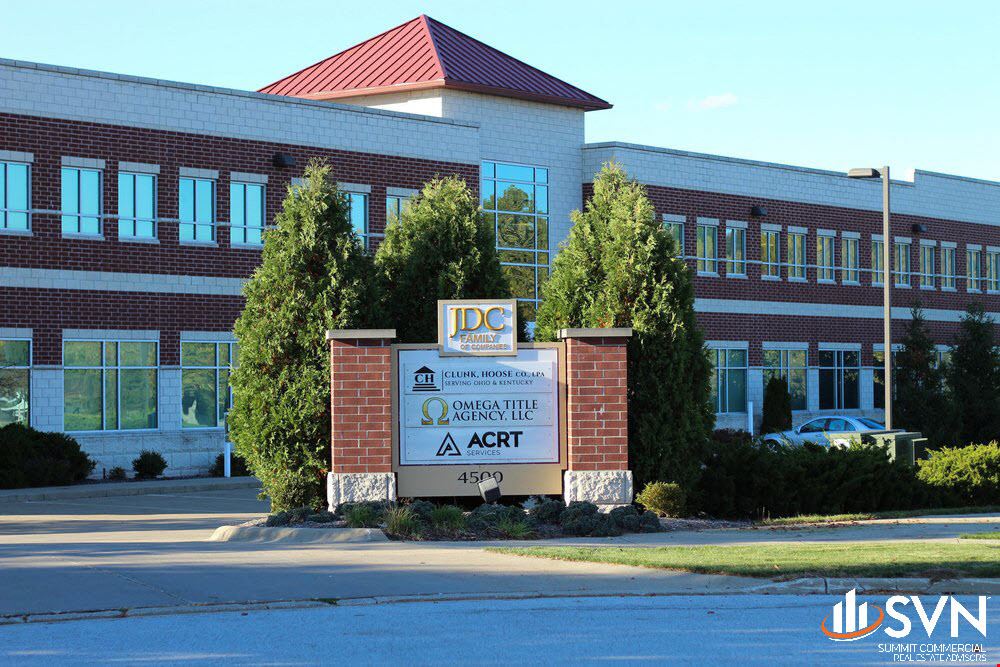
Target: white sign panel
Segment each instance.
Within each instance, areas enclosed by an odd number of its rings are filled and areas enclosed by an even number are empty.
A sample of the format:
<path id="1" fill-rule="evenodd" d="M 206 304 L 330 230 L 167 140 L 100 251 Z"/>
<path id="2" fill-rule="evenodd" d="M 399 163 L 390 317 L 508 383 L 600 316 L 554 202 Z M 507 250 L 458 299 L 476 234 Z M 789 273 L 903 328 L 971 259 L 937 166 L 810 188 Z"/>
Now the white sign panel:
<path id="1" fill-rule="evenodd" d="M 494 358 L 441 357 L 436 350 L 402 350 L 398 351 L 399 465 L 461 465 L 559 462 L 558 367 L 558 349 L 542 348 L 520 350 L 516 357 Z"/>
<path id="2" fill-rule="evenodd" d="M 440 300 L 438 306 L 439 347 L 442 356 L 513 356 L 517 354 L 517 325 L 516 302 L 512 300 L 476 301 L 462 300 L 454 301 Z"/>

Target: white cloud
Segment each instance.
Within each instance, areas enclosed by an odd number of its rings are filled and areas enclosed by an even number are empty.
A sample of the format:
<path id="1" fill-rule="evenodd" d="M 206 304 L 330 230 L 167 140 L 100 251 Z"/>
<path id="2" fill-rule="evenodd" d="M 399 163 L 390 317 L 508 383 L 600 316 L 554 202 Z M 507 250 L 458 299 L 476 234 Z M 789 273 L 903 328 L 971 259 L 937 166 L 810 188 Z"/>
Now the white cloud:
<path id="1" fill-rule="evenodd" d="M 734 94 L 730 92 L 717 95 L 713 95 L 697 100 L 692 101 L 688 106 L 695 110 L 710 110 L 724 108 L 736 105 L 738 102 L 738 97 Z"/>

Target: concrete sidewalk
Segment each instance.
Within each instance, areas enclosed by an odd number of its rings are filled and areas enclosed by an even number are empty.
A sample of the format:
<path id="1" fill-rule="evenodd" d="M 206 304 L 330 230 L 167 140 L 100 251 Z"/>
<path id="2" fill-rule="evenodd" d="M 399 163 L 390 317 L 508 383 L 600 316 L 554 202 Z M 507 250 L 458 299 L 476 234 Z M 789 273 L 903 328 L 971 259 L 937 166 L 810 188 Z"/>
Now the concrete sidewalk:
<path id="1" fill-rule="evenodd" d="M 168 479 L 134 481 L 85 483 L 68 486 L 0 490 L 0 504 L 32 501 L 95 498 L 169 493 L 187 493 L 231 489 L 260 488 L 260 483 L 255 477 L 207 477 L 202 478 Z"/>

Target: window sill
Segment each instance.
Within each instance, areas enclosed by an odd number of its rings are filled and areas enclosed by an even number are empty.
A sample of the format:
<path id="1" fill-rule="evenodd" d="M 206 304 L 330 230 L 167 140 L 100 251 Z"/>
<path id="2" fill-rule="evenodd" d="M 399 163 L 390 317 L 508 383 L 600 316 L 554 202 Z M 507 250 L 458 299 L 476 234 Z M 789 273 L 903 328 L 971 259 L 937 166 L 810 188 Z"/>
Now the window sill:
<path id="1" fill-rule="evenodd" d="M 832 279 L 817 279 L 817 284 L 835 285 L 836 284 L 836 280 Z"/>
<path id="2" fill-rule="evenodd" d="M 119 242 L 127 243 L 150 244 L 159 244 L 160 242 L 158 238 L 139 237 L 125 236 L 119 236 L 118 239 Z"/>
<path id="3" fill-rule="evenodd" d="M 718 272 L 698 271 L 696 275 L 699 277 L 712 277 L 716 278 L 720 276 Z"/>
<path id="4" fill-rule="evenodd" d="M 7 229 L 0 229 L 0 235 L 21 236 L 29 237 L 33 236 L 32 230 Z"/>
<path id="5" fill-rule="evenodd" d="M 105 239 L 103 234 L 70 233 L 69 233 L 63 232 L 61 238 L 68 239 L 87 240 L 104 241 Z"/>
<path id="6" fill-rule="evenodd" d="M 779 282 L 783 279 L 780 276 L 762 275 L 760 280 L 775 282 Z"/>
<path id="7" fill-rule="evenodd" d="M 942 287 L 941 290 L 943 292 L 957 292 L 957 288 L 953 287 Z"/>
<path id="8" fill-rule="evenodd" d="M 216 241 L 203 241 L 187 240 L 179 241 L 179 245 L 184 246 L 189 246 L 211 248 L 218 248 L 219 246 Z"/>
<path id="9" fill-rule="evenodd" d="M 809 279 L 802 277 L 789 277 L 787 282 L 803 283 L 807 283 Z"/>
<path id="10" fill-rule="evenodd" d="M 749 277 L 745 274 L 741 273 L 735 273 L 731 274 L 727 273 L 726 276 L 727 278 L 742 279 L 746 279 Z"/>
<path id="11" fill-rule="evenodd" d="M 926 291 L 934 291 L 937 289 L 933 286 L 922 285 L 921 284 L 920 289 Z"/>
<path id="12" fill-rule="evenodd" d="M 894 287 L 898 289 L 910 289 L 913 287 L 909 284 L 894 284 Z"/>
<path id="13" fill-rule="evenodd" d="M 264 244 L 242 243 L 235 243 L 231 242 L 230 247 L 238 249 L 258 250 L 262 250 Z"/>
<path id="14" fill-rule="evenodd" d="M 967 293 L 976 294 L 982 294 L 981 290 L 977 289 L 967 289 L 966 291 Z"/>
<path id="15" fill-rule="evenodd" d="M 861 285 L 860 281 L 850 280 L 844 280 L 843 282 L 842 280 L 842 285 L 847 286 L 859 286 Z"/>

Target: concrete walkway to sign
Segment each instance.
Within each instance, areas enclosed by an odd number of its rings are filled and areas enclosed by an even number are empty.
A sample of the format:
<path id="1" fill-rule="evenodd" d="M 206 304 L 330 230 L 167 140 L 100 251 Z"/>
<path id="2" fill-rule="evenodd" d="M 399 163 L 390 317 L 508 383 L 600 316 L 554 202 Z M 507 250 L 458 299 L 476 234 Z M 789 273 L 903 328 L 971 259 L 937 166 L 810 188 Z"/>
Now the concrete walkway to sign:
<path id="1" fill-rule="evenodd" d="M 744 592 L 763 583 L 758 579 L 690 574 L 608 565 L 529 559 L 484 552 L 483 543 L 397 542 L 328 545 L 207 541 L 216 526 L 241 522 L 267 512 L 267 503 L 256 500 L 254 489 L 228 489 L 213 491 L 0 503 L 0 615 L 200 605 L 218 603 L 424 595 L 562 594 L 567 595 L 662 594 L 698 594 Z M 1000 516 L 981 516 L 958 519 L 942 517 L 852 527 L 794 530 L 721 530 L 564 541 L 558 543 L 620 544 L 634 546 L 665 544 L 728 544 L 782 540 L 818 541 L 837 540 L 953 539 L 962 532 L 1000 529 Z"/>

